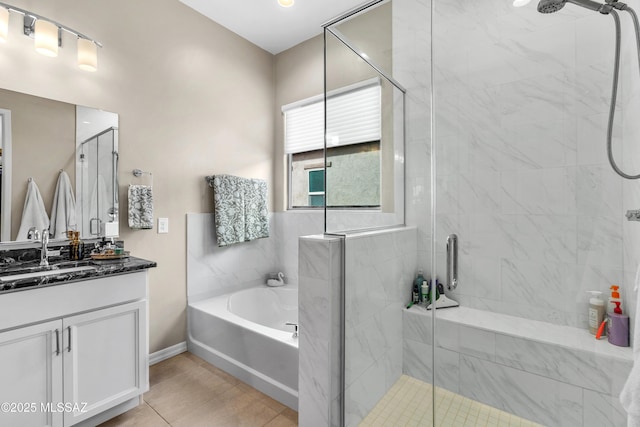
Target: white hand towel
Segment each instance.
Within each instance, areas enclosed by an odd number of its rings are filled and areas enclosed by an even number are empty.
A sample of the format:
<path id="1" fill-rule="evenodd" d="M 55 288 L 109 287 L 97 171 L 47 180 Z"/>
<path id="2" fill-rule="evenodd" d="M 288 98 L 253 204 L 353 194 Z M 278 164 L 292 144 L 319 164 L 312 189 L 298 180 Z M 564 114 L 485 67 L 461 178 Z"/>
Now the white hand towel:
<path id="1" fill-rule="evenodd" d="M 634 363 L 630 374 L 620 394 L 620 401 L 628 416 L 628 427 L 640 427 L 640 299 L 638 292 L 640 281 L 640 265 L 637 272 L 634 286 L 636 301 L 636 316 L 634 325 L 633 344 Z"/>
<path id="2" fill-rule="evenodd" d="M 52 238 L 66 238 L 66 234 L 67 230 L 77 230 L 76 213 L 75 198 L 71 187 L 71 183 L 69 177 L 65 171 L 61 171 L 58 179 L 53 201 L 51 212 L 51 234 Z"/>
<path id="3" fill-rule="evenodd" d="M 28 232 L 30 228 L 34 227 L 40 232 L 45 229 L 49 229 L 49 219 L 39 190 L 34 180 L 30 178 L 28 184 L 27 192 L 23 209 L 21 224 L 15 240 L 28 240 Z"/>

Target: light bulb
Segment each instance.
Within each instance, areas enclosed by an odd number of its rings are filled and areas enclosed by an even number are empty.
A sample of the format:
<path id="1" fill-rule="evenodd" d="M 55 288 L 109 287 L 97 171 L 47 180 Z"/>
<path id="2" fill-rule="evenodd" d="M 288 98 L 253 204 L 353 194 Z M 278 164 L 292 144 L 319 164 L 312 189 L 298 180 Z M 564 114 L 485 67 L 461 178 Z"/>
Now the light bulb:
<path id="1" fill-rule="evenodd" d="M 93 41 L 82 38 L 78 38 L 77 43 L 77 59 L 79 68 L 80 68 L 86 71 L 92 71 L 92 72 L 97 70 L 97 46 Z"/>
<path id="2" fill-rule="evenodd" d="M 8 9 L 1 7 L 0 8 L 0 42 L 6 42 L 8 35 L 8 29 L 9 13 Z"/>
<path id="3" fill-rule="evenodd" d="M 54 57 L 58 55 L 58 26 L 46 20 L 39 19 L 36 20 L 34 29 L 35 35 L 35 48 L 37 52 L 46 56 Z"/>
<path id="4" fill-rule="evenodd" d="M 278 0 L 278 4 L 283 7 L 289 7 L 293 6 L 294 2 L 294 0 Z"/>

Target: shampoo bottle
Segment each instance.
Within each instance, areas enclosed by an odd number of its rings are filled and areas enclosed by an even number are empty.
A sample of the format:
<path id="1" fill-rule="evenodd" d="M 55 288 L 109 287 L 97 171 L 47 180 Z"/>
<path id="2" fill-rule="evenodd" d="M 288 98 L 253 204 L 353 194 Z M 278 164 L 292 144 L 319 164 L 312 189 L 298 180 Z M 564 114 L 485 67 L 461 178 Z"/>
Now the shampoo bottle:
<path id="1" fill-rule="evenodd" d="M 604 319 L 605 309 L 605 303 L 601 298 L 602 292 L 598 291 L 588 291 L 591 295 L 589 302 L 588 314 L 589 332 L 595 336 L 601 323 L 602 323 Z"/>
<path id="2" fill-rule="evenodd" d="M 422 302 L 422 286 L 424 281 L 425 281 L 422 270 L 418 270 L 418 274 L 415 280 L 414 281 L 414 292 L 417 292 L 418 296 L 418 301 L 413 301 L 416 302 Z"/>

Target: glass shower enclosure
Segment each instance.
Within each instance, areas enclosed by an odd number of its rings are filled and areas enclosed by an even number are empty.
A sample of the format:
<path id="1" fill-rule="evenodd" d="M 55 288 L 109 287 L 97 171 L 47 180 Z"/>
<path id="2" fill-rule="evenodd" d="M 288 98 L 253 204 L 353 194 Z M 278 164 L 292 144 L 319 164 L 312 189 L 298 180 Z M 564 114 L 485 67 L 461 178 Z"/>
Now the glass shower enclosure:
<path id="1" fill-rule="evenodd" d="M 118 114 L 77 106 L 77 141 L 76 145 L 77 157 L 76 166 L 78 179 L 76 183 L 77 204 L 78 218 L 81 218 L 79 229 L 82 238 L 108 237 L 117 237 L 119 233 L 118 220 L 119 205 L 118 190 Z"/>
<path id="2" fill-rule="evenodd" d="M 430 1 L 396 0 L 371 2 L 328 24 L 325 30 L 326 123 L 326 234 L 341 236 L 343 288 L 338 386 L 340 395 L 336 425 L 463 425 L 625 426 L 627 415 L 618 399 L 633 364 L 631 348 L 610 344 L 606 335 L 598 340 L 589 332 L 589 291 L 601 291 L 606 302 L 611 285 L 620 286 L 623 312 L 635 320 L 634 282 L 640 256 L 640 226 L 624 214 L 640 208 L 640 183 L 617 176 L 608 162 L 607 137 L 614 63 L 615 26 L 610 16 L 571 3 L 553 13 L 539 13 L 537 3 L 496 0 Z M 327 102 L 335 91 L 355 82 L 343 80 L 350 76 L 381 82 L 381 113 L 389 112 L 392 133 L 402 128 L 401 138 L 387 138 L 383 123 L 378 146 L 372 144 L 362 152 L 378 154 L 379 171 L 351 163 L 350 179 L 362 194 L 364 187 L 381 176 L 377 206 L 331 206 L 331 196 L 351 186 L 335 167 L 344 153 L 332 149 L 331 120 L 347 115 Z M 612 130 L 612 153 L 623 171 L 640 172 L 639 123 L 633 118 L 640 110 L 640 77 L 633 25 L 622 19 L 619 90 Z M 403 173 L 394 175 L 392 199 L 386 199 L 384 139 L 402 140 L 403 151 L 392 154 Z M 421 269 L 431 292 L 424 298 L 460 306 L 427 310 L 428 301 L 410 306 L 412 282 Z"/>

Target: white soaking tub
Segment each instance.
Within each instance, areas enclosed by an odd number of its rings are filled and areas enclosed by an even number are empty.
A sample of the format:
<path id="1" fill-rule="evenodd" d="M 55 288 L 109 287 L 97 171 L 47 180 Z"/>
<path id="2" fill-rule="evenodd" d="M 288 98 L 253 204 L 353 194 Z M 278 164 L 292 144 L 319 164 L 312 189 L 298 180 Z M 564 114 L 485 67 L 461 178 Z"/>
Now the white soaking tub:
<path id="1" fill-rule="evenodd" d="M 298 339 L 293 337 L 294 327 L 285 323 L 298 323 L 298 287 L 290 284 L 282 287 L 272 288 L 264 286 L 251 288 L 228 294 L 188 304 L 188 350 L 297 411 L 298 393 Z"/>

